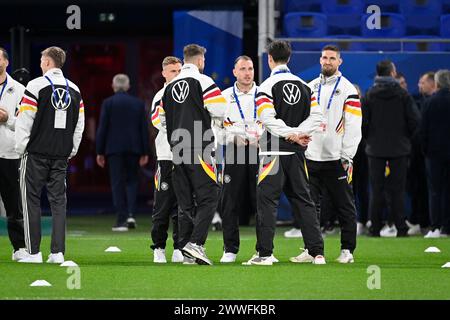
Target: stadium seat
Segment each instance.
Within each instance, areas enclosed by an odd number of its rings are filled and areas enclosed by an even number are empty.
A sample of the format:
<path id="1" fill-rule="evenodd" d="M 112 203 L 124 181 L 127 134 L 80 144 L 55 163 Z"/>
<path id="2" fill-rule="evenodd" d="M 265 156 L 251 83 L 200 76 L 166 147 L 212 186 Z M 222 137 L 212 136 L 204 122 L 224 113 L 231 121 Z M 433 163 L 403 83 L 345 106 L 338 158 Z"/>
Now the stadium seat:
<path id="1" fill-rule="evenodd" d="M 363 0 L 324 0 L 322 3 L 322 12 L 327 15 L 328 27 L 328 32 L 336 34 L 359 35 L 360 33 L 360 18 L 364 11 L 364 5 Z"/>
<path id="2" fill-rule="evenodd" d="M 403 43 L 403 51 L 420 52 L 434 52 L 443 51 L 443 48 L 442 43 L 437 42 L 433 42 L 429 43 L 430 42 L 419 41 L 421 42 L 407 42 Z M 405 38 L 410 39 L 419 39 L 417 38 L 426 39 L 439 39 L 439 37 L 435 36 L 420 35 L 416 35 L 414 36 L 409 36 Z"/>
<path id="3" fill-rule="evenodd" d="M 331 44 L 337 45 L 340 49 L 342 51 L 365 51 L 366 47 L 364 42 L 331 42 Z M 360 39 L 361 37 L 346 35 L 330 35 L 329 38 L 344 39 Z"/>
<path id="4" fill-rule="evenodd" d="M 443 0 L 443 7 L 442 9 L 444 14 L 450 14 L 450 0 Z"/>
<path id="5" fill-rule="evenodd" d="M 446 15 L 442 15 L 441 18 L 441 26 L 440 33 L 442 38 L 450 39 L 450 14 Z M 446 51 L 450 51 L 450 43 L 444 43 L 443 46 L 444 50 Z"/>
<path id="6" fill-rule="evenodd" d="M 361 19 L 361 32 L 363 37 L 370 38 L 400 38 L 405 36 L 405 19 L 402 15 L 393 13 L 381 13 L 381 29 L 369 29 L 367 26 L 367 22 L 370 15 L 364 15 Z M 369 42 L 365 44 L 366 50 L 371 51 L 398 51 L 402 48 L 399 42 L 384 42 L 386 43 L 378 42 Z"/>
<path id="7" fill-rule="evenodd" d="M 388 12 L 397 13 L 399 9 L 398 6 L 399 1 L 397 0 L 365 0 L 365 8 L 366 8 L 371 5 L 377 5 L 381 8 L 381 12 Z"/>
<path id="8" fill-rule="evenodd" d="M 284 34 L 289 37 L 296 38 L 302 37 L 307 38 L 319 38 L 327 35 L 327 19 L 326 15 L 312 12 L 297 12 L 295 13 L 289 13 L 284 16 Z M 309 50 L 313 51 L 322 49 L 323 43 L 317 42 L 312 42 L 310 43 L 293 43 L 292 46 L 293 50 Z"/>
<path id="9" fill-rule="evenodd" d="M 418 35 L 422 34 L 427 35 L 439 35 L 439 19 L 442 12 L 442 0 L 405 0 L 400 2 L 400 13 L 404 15 L 406 19 L 406 31 L 408 35 Z"/>
<path id="10" fill-rule="evenodd" d="M 283 12 L 286 14 L 286 13 L 295 12 L 320 12 L 320 8 L 321 0 L 284 0 L 283 4 L 284 4 Z"/>

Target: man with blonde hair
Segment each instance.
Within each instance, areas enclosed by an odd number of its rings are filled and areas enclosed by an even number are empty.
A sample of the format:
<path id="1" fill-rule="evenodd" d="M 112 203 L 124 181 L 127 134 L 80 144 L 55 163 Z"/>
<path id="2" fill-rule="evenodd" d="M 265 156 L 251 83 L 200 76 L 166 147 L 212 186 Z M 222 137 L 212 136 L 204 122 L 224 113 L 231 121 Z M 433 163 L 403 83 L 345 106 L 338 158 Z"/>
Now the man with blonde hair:
<path id="1" fill-rule="evenodd" d="M 152 228 L 151 235 L 153 243 L 151 247 L 154 251 L 154 263 L 166 263 L 165 250 L 170 217 L 172 218 L 173 226 L 173 243 L 174 249 L 171 262 L 181 262 L 185 261 L 178 245 L 178 205 L 173 188 L 172 179 L 173 166 L 172 159 L 172 153 L 167 138 L 167 131 L 161 124 L 159 116 L 160 112 L 164 112 L 160 105 L 162 96 L 166 85 L 174 79 L 181 71 L 182 64 L 180 58 L 169 56 L 164 58 L 162 65 L 162 75 L 165 80 L 163 88 L 158 91 L 154 97 L 152 103 L 152 107 L 151 120 L 154 127 L 159 131 L 155 140 L 155 144 L 157 156 L 157 166 L 154 179 L 155 183 L 155 187 L 152 220 Z"/>

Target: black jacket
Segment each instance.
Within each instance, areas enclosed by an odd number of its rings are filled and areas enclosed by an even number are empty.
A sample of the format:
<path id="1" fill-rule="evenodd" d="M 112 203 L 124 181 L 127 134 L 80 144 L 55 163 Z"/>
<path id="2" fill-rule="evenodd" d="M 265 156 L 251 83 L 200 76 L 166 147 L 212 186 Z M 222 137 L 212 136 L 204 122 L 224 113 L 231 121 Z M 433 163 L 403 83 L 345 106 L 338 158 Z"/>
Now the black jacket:
<path id="1" fill-rule="evenodd" d="M 120 153 L 130 153 L 140 155 L 149 154 L 148 128 L 144 102 L 139 99 L 124 92 L 119 92 L 104 101 L 102 107 L 100 121 L 97 133 L 96 142 L 96 152 L 100 155 L 108 155 Z"/>
<path id="2" fill-rule="evenodd" d="M 420 129 L 420 136 L 424 152 L 429 157 L 438 157 L 446 159 L 450 159 L 450 89 L 441 89 L 428 99 L 426 101 L 423 108 L 423 117 Z"/>
<path id="3" fill-rule="evenodd" d="M 410 155 L 411 149 L 411 138 L 418 129 L 420 118 L 420 114 L 412 97 L 391 77 L 377 77 L 373 85 L 367 92 L 365 96 L 362 100 L 363 116 L 363 137 L 367 140 L 366 152 L 368 156 L 392 158 Z"/>

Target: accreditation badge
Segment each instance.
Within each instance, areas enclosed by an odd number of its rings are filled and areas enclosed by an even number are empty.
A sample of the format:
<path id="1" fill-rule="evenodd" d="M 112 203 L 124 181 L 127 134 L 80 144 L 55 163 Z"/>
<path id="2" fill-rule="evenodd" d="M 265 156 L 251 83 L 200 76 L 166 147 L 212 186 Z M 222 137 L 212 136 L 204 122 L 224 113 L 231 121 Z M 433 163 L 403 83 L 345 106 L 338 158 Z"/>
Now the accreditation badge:
<path id="1" fill-rule="evenodd" d="M 56 129 L 66 129 L 67 111 L 63 110 L 55 110 L 55 114 L 54 127 Z"/>

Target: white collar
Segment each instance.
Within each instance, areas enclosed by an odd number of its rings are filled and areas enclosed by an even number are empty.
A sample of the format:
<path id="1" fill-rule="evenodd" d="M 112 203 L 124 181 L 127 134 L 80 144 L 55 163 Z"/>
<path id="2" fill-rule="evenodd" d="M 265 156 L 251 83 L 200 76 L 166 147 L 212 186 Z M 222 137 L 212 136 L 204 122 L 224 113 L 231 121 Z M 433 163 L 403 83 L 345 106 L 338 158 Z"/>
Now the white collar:
<path id="1" fill-rule="evenodd" d="M 239 90 L 239 89 L 237 85 L 237 80 L 234 84 L 235 91 L 237 95 L 250 94 L 252 94 L 253 95 L 256 89 L 256 84 L 254 81 L 251 88 L 247 93 L 245 93 Z"/>
<path id="2" fill-rule="evenodd" d="M 186 63 L 182 66 L 182 70 L 189 70 L 195 72 L 200 73 L 200 72 L 197 66 L 191 63 Z"/>
<path id="3" fill-rule="evenodd" d="M 325 77 L 321 72 L 319 79 L 320 77 L 319 82 L 322 84 L 326 84 L 335 83 L 333 82 L 337 81 L 338 77 L 341 77 L 342 75 L 343 74 L 339 71 L 338 70 L 335 74 L 329 77 Z"/>
<path id="4" fill-rule="evenodd" d="M 52 68 L 48 70 L 44 75 L 45 76 L 55 75 L 59 75 L 63 76 L 62 70 L 59 68 Z"/>
<path id="5" fill-rule="evenodd" d="M 290 70 L 287 66 L 286 64 L 282 64 L 284 65 L 279 65 L 274 68 L 271 72 L 271 76 L 273 76 L 276 72 L 280 71 L 285 70 L 289 72 L 290 72 Z"/>

